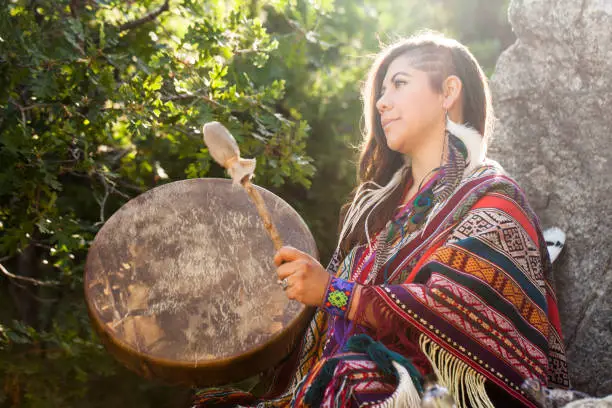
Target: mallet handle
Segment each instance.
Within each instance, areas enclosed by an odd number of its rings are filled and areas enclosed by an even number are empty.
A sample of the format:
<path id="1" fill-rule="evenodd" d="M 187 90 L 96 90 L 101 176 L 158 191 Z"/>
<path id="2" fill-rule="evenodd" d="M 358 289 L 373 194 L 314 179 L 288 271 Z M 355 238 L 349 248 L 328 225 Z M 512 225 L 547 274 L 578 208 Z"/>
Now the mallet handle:
<path id="1" fill-rule="evenodd" d="M 241 183 L 255 204 L 258 211 L 263 221 L 265 229 L 267 230 L 273 242 L 275 249 L 279 250 L 283 245 L 281 238 L 276 228 L 273 223 L 269 213 L 261 196 L 255 188 L 250 181 L 248 177 L 244 177 Z"/>

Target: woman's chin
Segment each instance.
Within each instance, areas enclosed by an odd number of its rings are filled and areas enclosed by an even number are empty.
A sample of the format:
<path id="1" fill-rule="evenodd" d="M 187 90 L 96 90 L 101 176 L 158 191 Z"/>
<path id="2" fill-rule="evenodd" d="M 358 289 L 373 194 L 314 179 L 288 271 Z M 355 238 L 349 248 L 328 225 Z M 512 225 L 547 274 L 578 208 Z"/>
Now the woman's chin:
<path id="1" fill-rule="evenodd" d="M 401 148 L 402 145 L 398 139 L 394 138 L 391 136 L 387 136 L 386 140 L 388 148 L 394 151 L 398 152 L 402 149 Z"/>

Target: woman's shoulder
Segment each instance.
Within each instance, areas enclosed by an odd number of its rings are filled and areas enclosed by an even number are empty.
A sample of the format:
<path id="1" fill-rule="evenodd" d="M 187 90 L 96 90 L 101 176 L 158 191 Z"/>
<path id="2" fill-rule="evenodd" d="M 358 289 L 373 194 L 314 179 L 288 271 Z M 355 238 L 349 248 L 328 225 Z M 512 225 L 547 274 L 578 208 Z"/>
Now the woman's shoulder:
<path id="1" fill-rule="evenodd" d="M 471 196 L 472 200 L 481 198 L 487 195 L 494 194 L 501 196 L 505 196 L 510 199 L 517 201 L 520 206 L 528 206 L 525 193 L 518 183 L 497 161 L 488 158 L 463 178 L 457 189 L 457 192 L 467 196 Z"/>
<path id="2" fill-rule="evenodd" d="M 466 200 L 469 204 L 468 209 L 456 219 L 461 220 L 460 224 L 467 222 L 486 224 L 483 218 L 494 224 L 503 224 L 509 226 L 519 226 L 528 231 L 530 236 L 537 242 L 537 229 L 539 229 L 539 219 L 529 203 L 525 193 L 514 178 L 509 175 L 497 161 L 487 159 L 484 163 L 469 174 L 461 183 L 459 190 L 463 189 Z"/>
<path id="3" fill-rule="evenodd" d="M 486 157 L 486 159 L 464 176 L 463 182 L 476 180 L 481 179 L 498 178 L 501 180 L 508 180 L 516 184 L 516 182 L 503 167 L 498 161 Z"/>

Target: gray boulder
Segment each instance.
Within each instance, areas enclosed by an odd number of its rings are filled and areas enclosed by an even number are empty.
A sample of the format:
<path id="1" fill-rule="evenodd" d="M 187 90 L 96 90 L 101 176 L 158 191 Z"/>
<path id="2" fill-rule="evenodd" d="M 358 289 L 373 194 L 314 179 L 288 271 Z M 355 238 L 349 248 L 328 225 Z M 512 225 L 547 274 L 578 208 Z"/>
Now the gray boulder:
<path id="1" fill-rule="evenodd" d="M 545 227 L 555 225 L 567 233 L 566 249 L 555 265 L 555 278 L 563 331 L 567 348 L 572 387 L 597 396 L 612 394 L 612 238 L 612 90 L 612 0 L 512 0 L 508 14 L 518 41 L 500 56 L 492 80 L 494 104 L 498 121 L 489 152 L 521 184 Z"/>
<path id="2" fill-rule="evenodd" d="M 606 398 L 600 399 L 596 399 L 592 398 L 576 401 L 566 405 L 564 408 L 612 408 L 612 396 Z"/>

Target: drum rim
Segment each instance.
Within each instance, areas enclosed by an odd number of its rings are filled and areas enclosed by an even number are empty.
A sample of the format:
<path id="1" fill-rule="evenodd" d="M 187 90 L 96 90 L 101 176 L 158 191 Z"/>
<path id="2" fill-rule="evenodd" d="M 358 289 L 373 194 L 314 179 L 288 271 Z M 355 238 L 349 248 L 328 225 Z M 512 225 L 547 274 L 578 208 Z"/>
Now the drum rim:
<path id="1" fill-rule="evenodd" d="M 97 311 L 94 306 L 87 287 L 90 282 L 89 265 L 92 258 L 91 251 L 95 241 L 94 237 L 86 258 L 83 281 L 85 302 L 88 314 L 98 335 L 104 343 L 110 342 L 110 346 L 118 349 L 122 354 L 161 366 L 171 368 L 196 370 L 194 369 L 202 369 L 210 370 L 227 368 L 230 364 L 248 360 L 263 352 L 270 344 L 277 343 L 295 330 L 306 321 L 311 319 L 316 307 L 303 305 L 301 312 L 295 317 L 291 323 L 280 331 L 269 337 L 267 341 L 238 354 L 212 360 L 204 360 L 196 362 L 188 360 L 180 360 L 154 356 L 140 351 L 120 339 L 113 336 L 104 329 L 105 325 L 101 320 Z M 231 179 L 210 177 L 212 178 L 197 178 L 173 181 L 150 189 L 124 203 L 106 222 L 96 234 L 96 238 L 102 232 L 105 226 L 122 207 L 145 194 L 151 194 L 156 190 L 164 188 L 171 184 L 178 183 L 191 183 L 204 180 L 228 184 L 233 183 Z M 303 218 L 291 205 L 274 193 L 260 186 L 253 184 L 262 194 L 269 194 L 285 203 L 291 209 L 310 236 L 314 244 L 314 252 L 312 256 L 319 261 L 319 252 L 313 235 Z M 116 359 L 121 361 L 113 351 L 108 350 Z"/>
<path id="2" fill-rule="evenodd" d="M 103 329 L 104 325 L 100 320 L 96 313 L 88 308 L 89 314 L 94 323 L 96 330 L 102 331 L 109 340 L 117 347 L 129 354 L 141 357 L 145 360 L 153 361 L 169 367 L 174 366 L 178 366 L 188 368 L 213 368 L 216 366 L 225 366 L 230 363 L 246 359 L 264 350 L 267 345 L 279 340 L 289 332 L 311 313 L 314 307 L 310 306 L 305 306 L 302 310 L 291 323 L 282 330 L 272 336 L 264 343 L 239 354 L 213 360 L 203 360 L 197 363 L 187 360 L 175 360 L 166 358 L 158 357 L 143 353 L 131 347 L 126 343 L 110 335 L 107 331 Z"/>

